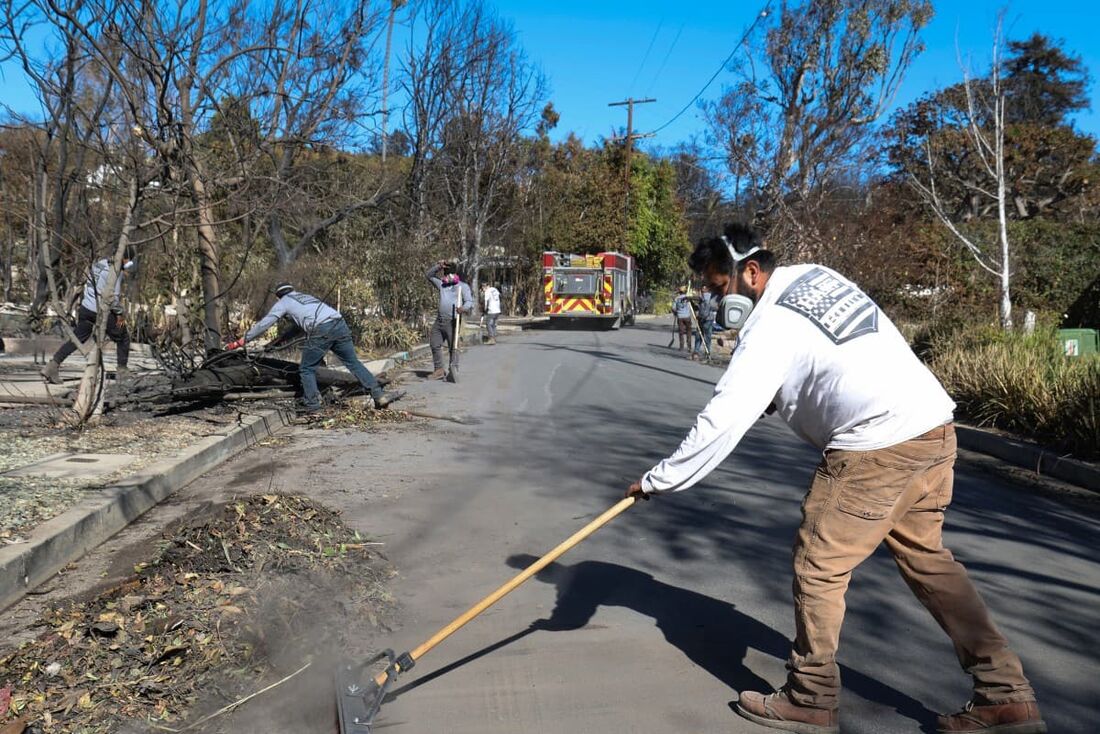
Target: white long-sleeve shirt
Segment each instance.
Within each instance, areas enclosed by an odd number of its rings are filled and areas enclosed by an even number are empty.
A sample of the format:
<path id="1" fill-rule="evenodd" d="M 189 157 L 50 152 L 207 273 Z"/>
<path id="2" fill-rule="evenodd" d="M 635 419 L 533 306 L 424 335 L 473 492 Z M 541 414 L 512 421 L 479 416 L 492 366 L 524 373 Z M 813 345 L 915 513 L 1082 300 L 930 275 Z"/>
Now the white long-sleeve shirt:
<path id="1" fill-rule="evenodd" d="M 291 319 L 304 331 L 308 333 L 318 325 L 343 318 L 341 313 L 314 296 L 295 291 L 291 291 L 277 300 L 269 312 L 244 335 L 245 341 L 250 341 L 262 335 L 281 318 L 285 316 Z"/>
<path id="2" fill-rule="evenodd" d="M 830 269 L 816 264 L 776 268 L 740 334 L 738 345 L 712 397 L 675 453 L 652 468 L 641 480 L 646 493 L 679 491 L 695 485 L 721 463 L 770 404 L 798 435 L 819 449 L 873 450 L 893 445 L 920 435 L 953 419 L 954 403 L 932 373 L 918 360 L 903 337 L 876 304 L 854 284 Z"/>
<path id="3" fill-rule="evenodd" d="M 501 306 L 500 302 L 501 296 L 499 290 L 494 287 L 490 286 L 485 289 L 483 300 L 486 315 L 499 315 L 501 312 Z"/>

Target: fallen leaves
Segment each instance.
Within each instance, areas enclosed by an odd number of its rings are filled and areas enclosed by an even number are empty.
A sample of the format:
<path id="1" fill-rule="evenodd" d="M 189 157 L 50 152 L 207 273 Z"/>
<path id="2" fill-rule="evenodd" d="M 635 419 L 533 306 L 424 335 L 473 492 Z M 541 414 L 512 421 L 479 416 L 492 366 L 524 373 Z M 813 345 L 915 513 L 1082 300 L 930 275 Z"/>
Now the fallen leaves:
<path id="1" fill-rule="evenodd" d="M 317 619 L 301 609 L 304 601 L 286 598 L 272 580 L 288 578 L 310 601 L 309 584 L 324 582 L 340 586 L 339 606 L 378 626 L 393 602 L 380 586 L 391 573 L 360 536 L 342 523 L 336 513 L 305 498 L 271 494 L 246 498 L 205 512 L 167 533 L 155 557 L 135 565 L 135 574 L 94 599 L 48 611 L 40 621 L 47 631 L 0 661 L 0 734 L 79 732 L 85 734 L 114 731 L 122 720 L 137 720 L 162 729 L 187 720 L 190 709 L 214 680 L 228 694 L 255 688 L 253 677 L 262 677 L 269 668 L 261 650 L 273 616 L 290 620 L 284 624 L 312 627 Z"/>
<path id="2" fill-rule="evenodd" d="M 406 422 L 414 419 L 407 411 L 387 409 L 376 409 L 365 404 L 357 402 L 350 402 L 344 405 L 327 409 L 322 413 L 305 417 L 303 421 L 309 428 L 329 429 L 340 428 L 357 428 L 361 430 L 372 430 L 381 424 Z"/>

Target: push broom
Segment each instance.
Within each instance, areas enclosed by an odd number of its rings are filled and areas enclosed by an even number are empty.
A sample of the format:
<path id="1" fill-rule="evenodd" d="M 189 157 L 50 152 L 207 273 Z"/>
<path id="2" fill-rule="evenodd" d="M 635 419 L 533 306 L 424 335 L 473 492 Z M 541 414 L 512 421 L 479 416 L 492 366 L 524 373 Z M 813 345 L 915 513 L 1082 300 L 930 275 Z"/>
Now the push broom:
<path id="1" fill-rule="evenodd" d="M 621 500 L 476 604 L 441 629 L 413 650 L 397 655 L 391 650 L 386 650 L 365 662 L 342 666 L 336 673 L 337 704 L 341 734 L 372 734 L 375 718 L 386 696 L 392 688 L 399 674 L 408 672 L 427 653 L 455 632 L 632 505 L 638 500 L 635 495 Z M 364 682 L 367 669 L 382 661 L 387 661 L 386 669 Z"/>

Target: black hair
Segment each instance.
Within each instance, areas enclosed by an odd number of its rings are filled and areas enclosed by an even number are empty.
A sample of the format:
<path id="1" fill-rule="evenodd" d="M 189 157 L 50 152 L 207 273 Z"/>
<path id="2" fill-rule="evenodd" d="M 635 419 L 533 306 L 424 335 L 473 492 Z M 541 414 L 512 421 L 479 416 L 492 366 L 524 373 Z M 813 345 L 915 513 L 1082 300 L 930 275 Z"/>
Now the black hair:
<path id="1" fill-rule="evenodd" d="M 713 268 L 721 272 L 729 273 L 732 269 L 732 259 L 724 241 L 719 237 L 700 239 L 688 260 L 689 267 L 697 274 L 705 274 L 709 269 Z"/>
<path id="2" fill-rule="evenodd" d="M 760 270 L 766 274 L 771 274 L 774 270 L 777 264 L 777 258 L 773 252 L 765 249 L 761 249 L 742 260 L 738 264 L 738 272 L 743 271 L 749 262 L 756 262 Z"/>
<path id="3" fill-rule="evenodd" d="M 763 249 L 763 242 L 758 232 L 751 226 L 742 222 L 732 222 L 724 226 L 723 235 L 733 249 L 740 255 L 754 248 Z"/>
<path id="4" fill-rule="evenodd" d="M 133 261 L 135 258 L 135 248 L 131 245 L 129 245 L 124 248 L 122 259 L 128 261 Z"/>
<path id="5" fill-rule="evenodd" d="M 734 261 L 730 253 L 730 247 L 739 254 L 746 252 L 755 247 L 762 248 L 738 262 L 738 272 L 742 270 L 749 261 L 756 262 L 761 271 L 769 274 L 776 268 L 776 257 L 772 252 L 763 248 L 763 243 L 757 231 L 750 226 L 742 223 L 731 223 L 724 227 L 724 236 L 700 239 L 688 261 L 689 266 L 695 273 L 704 274 L 708 269 L 713 268 L 724 273 L 732 274 Z"/>

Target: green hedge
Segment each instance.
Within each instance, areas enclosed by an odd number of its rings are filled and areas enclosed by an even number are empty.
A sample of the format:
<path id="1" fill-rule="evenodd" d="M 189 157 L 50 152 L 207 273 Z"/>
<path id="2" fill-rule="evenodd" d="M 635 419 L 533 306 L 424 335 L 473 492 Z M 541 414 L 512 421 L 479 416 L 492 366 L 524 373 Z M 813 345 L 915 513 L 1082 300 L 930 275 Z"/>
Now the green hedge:
<path id="1" fill-rule="evenodd" d="M 1053 327 L 1044 327 L 1029 335 L 1010 333 L 989 326 L 965 328 L 950 334 L 931 334 L 916 348 L 930 358 L 930 366 L 957 403 L 959 415 L 978 425 L 998 428 L 1029 437 L 1044 445 L 1084 458 L 1100 458 L 1100 357 L 1065 358 Z"/>

